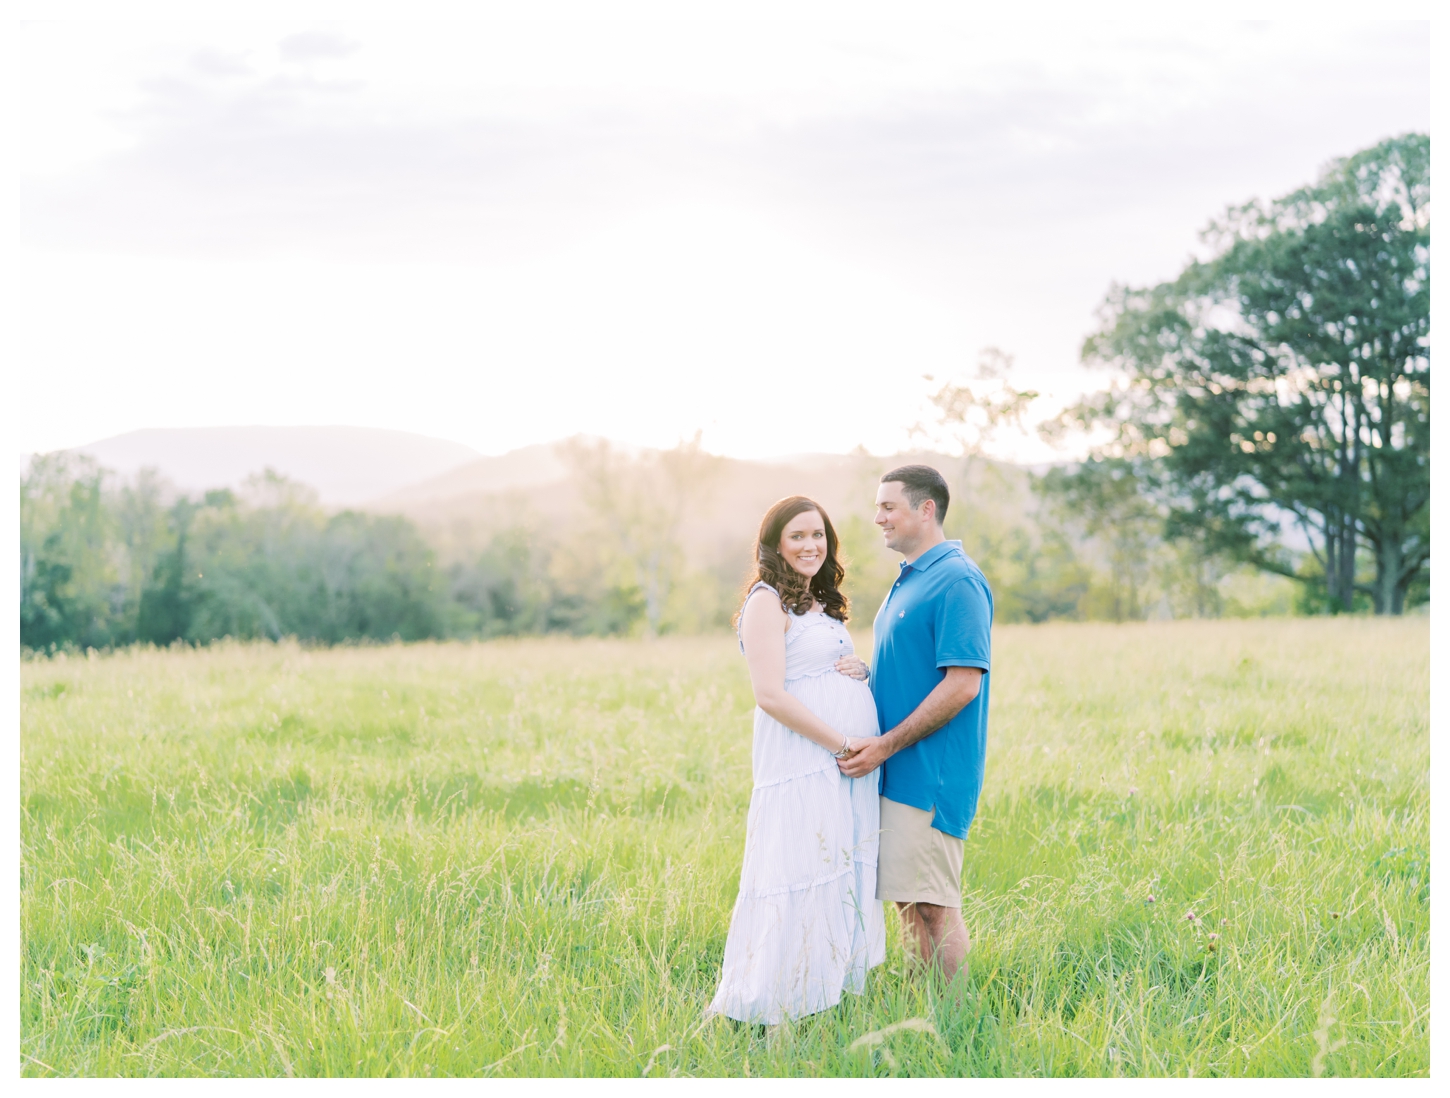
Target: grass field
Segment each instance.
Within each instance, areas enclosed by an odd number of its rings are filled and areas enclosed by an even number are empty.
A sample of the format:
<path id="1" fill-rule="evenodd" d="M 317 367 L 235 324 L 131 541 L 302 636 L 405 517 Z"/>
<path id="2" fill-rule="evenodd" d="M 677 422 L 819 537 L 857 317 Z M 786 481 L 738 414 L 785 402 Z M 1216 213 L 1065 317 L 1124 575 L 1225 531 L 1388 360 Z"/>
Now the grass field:
<path id="1" fill-rule="evenodd" d="M 895 929 L 866 992 L 768 1042 L 760 1030 L 700 1017 L 716 981 L 736 883 L 750 783 L 749 686 L 732 637 L 632 642 L 549 640 L 306 651 L 286 643 L 33 661 L 22 665 L 21 1066 L 26 1075 L 1426 1075 L 1429 1067 L 1428 622 L 1340 619 L 998 628 L 986 791 L 967 846 L 964 914 L 974 938 L 965 1000 L 951 1004 L 907 966 Z M 922 1018 L 936 1031 L 880 1029 Z"/>

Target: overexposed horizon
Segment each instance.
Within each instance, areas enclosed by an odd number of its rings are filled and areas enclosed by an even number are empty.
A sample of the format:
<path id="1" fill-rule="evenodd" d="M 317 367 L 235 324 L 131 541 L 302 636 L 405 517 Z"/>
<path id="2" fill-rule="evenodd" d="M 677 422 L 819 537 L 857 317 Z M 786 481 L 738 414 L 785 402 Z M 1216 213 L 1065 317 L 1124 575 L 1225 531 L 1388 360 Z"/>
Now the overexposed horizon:
<path id="1" fill-rule="evenodd" d="M 1200 246 L 1197 233 L 1229 204 L 1282 193 L 1312 179 L 1324 162 L 1429 122 L 1429 34 L 1413 23 L 738 22 L 26 24 L 17 37 L 20 282 L 14 294 L 19 449 L 45 452 L 150 427 L 340 424 L 401 430 L 462 443 L 488 456 L 581 433 L 663 448 L 698 432 L 707 451 L 741 458 L 909 449 L 935 385 L 969 376 L 984 346 L 1015 356 L 1014 384 L 1042 391 L 1038 419 L 1107 380 L 1076 357 L 1109 285 L 1169 279 Z M 1030 437 L 1000 439 L 996 456 L 1030 462 L 1063 457 Z"/>
<path id="2" fill-rule="evenodd" d="M 591 443 L 602 442 L 626 454 L 673 449 L 694 444 L 694 436 L 682 436 L 662 446 L 639 445 L 608 436 L 584 433 L 541 439 L 493 452 L 481 451 L 460 440 L 422 432 L 404 431 L 396 428 L 342 423 L 278 424 L 259 423 L 235 424 L 217 423 L 155 427 L 144 426 L 50 451 L 23 451 L 19 454 L 22 476 L 29 461 L 45 454 L 61 451 L 85 451 L 99 444 L 115 443 L 158 433 L 221 435 L 255 430 L 261 432 L 283 431 L 316 432 L 364 430 L 386 432 L 430 442 L 465 447 L 472 453 L 458 467 L 470 460 L 500 458 L 539 448 L 552 448 L 579 440 Z M 864 454 L 870 457 L 889 457 L 901 454 L 939 452 L 948 457 L 959 458 L 966 456 L 950 439 L 934 440 L 921 437 L 907 438 L 900 446 L 887 450 L 874 450 L 861 445 L 845 450 L 796 450 L 742 457 L 713 450 L 701 443 L 701 450 L 710 455 L 751 462 L 788 464 L 818 457 L 846 457 Z M 141 466 L 132 463 L 114 470 L 124 474 Z M 1057 453 L 1054 460 L 1070 460 Z"/>

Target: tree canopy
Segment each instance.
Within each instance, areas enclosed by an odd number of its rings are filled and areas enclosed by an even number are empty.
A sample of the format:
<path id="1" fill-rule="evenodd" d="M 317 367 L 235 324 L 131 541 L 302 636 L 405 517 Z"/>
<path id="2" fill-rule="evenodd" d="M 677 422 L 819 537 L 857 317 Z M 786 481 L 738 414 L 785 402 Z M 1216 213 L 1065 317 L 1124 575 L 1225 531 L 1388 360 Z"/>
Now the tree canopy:
<path id="1" fill-rule="evenodd" d="M 1083 359 L 1118 369 L 1119 383 L 1069 414 L 1079 426 L 1110 431 L 1097 457 L 1132 464 L 1166 504 L 1168 530 L 1268 570 L 1322 583 L 1334 608 L 1351 609 L 1356 591 L 1368 594 L 1377 613 L 1399 613 L 1429 586 L 1429 279 L 1430 173 L 1428 136 L 1410 133 L 1330 164 L 1316 183 L 1273 201 L 1234 207 L 1204 235 L 1215 254 L 1189 264 L 1175 280 L 1146 288 L 1114 287 L 1104 305 L 1102 327 L 1085 342 Z M 1286 536 L 1297 529 L 1318 567 L 1297 566 L 1286 548 Z"/>

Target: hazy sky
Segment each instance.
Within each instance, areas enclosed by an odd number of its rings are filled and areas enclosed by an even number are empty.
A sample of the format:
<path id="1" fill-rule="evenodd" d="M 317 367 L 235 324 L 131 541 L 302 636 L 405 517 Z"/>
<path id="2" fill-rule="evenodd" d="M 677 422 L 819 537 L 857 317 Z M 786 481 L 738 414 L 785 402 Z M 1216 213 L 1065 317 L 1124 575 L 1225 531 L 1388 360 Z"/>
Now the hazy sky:
<path id="1" fill-rule="evenodd" d="M 1430 122 L 1430 49 L 1428 24 L 551 23 L 459 24 L 28 24 L 15 42 L 20 100 L 17 330 L 21 450 L 51 450 L 146 426 L 349 424 L 417 430 L 493 453 L 582 431 L 643 445 L 667 445 L 702 428 L 708 449 L 740 456 L 901 446 L 934 377 L 968 373 L 986 344 L 1016 355 L 1019 383 L 1048 391 L 1044 411 L 1103 379 L 1078 365 L 1077 350 L 1110 283 L 1170 278 L 1198 245 L 1197 231 L 1228 203 L 1281 193 L 1311 179 L 1326 160 Z"/>

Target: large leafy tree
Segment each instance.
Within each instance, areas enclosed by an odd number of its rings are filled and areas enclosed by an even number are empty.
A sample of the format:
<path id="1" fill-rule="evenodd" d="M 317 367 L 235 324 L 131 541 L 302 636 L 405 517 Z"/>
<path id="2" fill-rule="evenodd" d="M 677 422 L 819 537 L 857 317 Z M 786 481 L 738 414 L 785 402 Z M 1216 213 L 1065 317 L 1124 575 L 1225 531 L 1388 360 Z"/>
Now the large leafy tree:
<path id="1" fill-rule="evenodd" d="M 1319 562 L 1331 603 L 1348 610 L 1356 591 L 1367 592 L 1378 613 L 1401 613 L 1409 594 L 1426 575 L 1429 553 L 1429 139 L 1411 133 L 1331 164 L 1315 184 L 1274 201 L 1235 208 L 1206 235 L 1218 254 L 1188 266 L 1176 280 L 1145 289 L 1114 288 L 1105 305 L 1103 326 L 1085 345 L 1084 358 L 1119 368 L 1122 382 L 1076 412 L 1080 424 L 1113 428 L 1105 454 L 1139 463 L 1170 502 L 1169 532 L 1189 533 L 1266 569 L 1304 577 L 1284 550 L 1286 527 L 1297 526 Z M 1363 551 L 1373 560 L 1373 577 L 1366 582 L 1356 568 Z"/>

